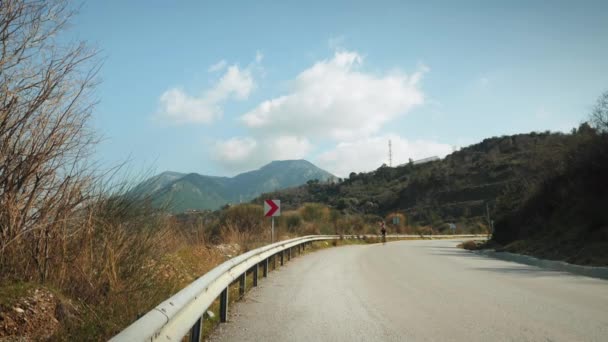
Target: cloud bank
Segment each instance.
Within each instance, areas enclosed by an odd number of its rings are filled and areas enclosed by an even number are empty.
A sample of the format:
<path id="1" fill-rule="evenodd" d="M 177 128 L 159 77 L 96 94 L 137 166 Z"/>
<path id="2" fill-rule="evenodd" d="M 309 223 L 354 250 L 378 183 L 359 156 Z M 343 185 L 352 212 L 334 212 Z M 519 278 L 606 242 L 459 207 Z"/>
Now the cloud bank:
<path id="1" fill-rule="evenodd" d="M 190 123 L 205 124 L 209 124 L 222 117 L 223 113 L 222 105 L 227 101 L 231 99 L 238 100 L 246 100 L 256 86 L 250 67 L 243 69 L 237 65 L 233 65 L 226 67 L 227 63 L 223 60 L 209 67 L 209 72 L 218 72 L 225 69 L 224 73 L 214 85 L 197 96 L 188 95 L 182 88 L 172 88 L 167 90 L 160 96 L 159 105 L 158 116 L 161 120 L 175 124 L 185 124 Z"/>
<path id="2" fill-rule="evenodd" d="M 241 121 L 249 128 L 258 132 L 288 132 L 293 135 L 338 140 L 348 140 L 377 133 L 384 124 L 406 113 L 413 107 L 424 103 L 424 96 L 419 87 L 419 82 L 426 68 L 422 69 L 410 76 L 400 71 L 393 71 L 383 75 L 362 72 L 363 58 L 358 52 L 335 52 L 332 59 L 317 62 L 311 67 L 301 72 L 292 82 L 292 91 L 285 95 L 264 101 L 241 117 Z"/>
<path id="3" fill-rule="evenodd" d="M 239 117 L 239 121 L 248 129 L 250 136 L 233 138 L 217 142 L 214 148 L 215 159 L 226 169 L 234 172 L 256 168 L 272 160 L 307 158 L 339 176 L 346 176 L 352 171 L 360 172 L 375 169 L 388 160 L 388 139 L 393 140 L 394 164 L 406 162 L 408 158 L 416 159 L 435 155 L 444 156 L 451 150 L 449 145 L 423 140 L 410 141 L 395 134 L 389 135 L 381 133 L 388 124 L 425 102 L 425 96 L 419 85 L 428 68 L 422 67 L 410 75 L 398 70 L 381 73 L 369 72 L 364 68 L 365 58 L 356 51 L 337 51 L 331 58 L 318 61 L 302 71 L 290 82 L 291 86 L 286 94 L 263 101 Z M 310 155 L 313 151 L 318 152 L 315 158 Z"/>

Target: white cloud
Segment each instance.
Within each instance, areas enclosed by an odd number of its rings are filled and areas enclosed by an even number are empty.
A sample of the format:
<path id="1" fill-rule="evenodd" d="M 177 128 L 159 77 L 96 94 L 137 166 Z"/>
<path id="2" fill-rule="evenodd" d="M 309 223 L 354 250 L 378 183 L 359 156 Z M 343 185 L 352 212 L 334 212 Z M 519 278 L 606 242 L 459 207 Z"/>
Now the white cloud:
<path id="1" fill-rule="evenodd" d="M 241 117 L 242 122 L 252 130 L 264 133 L 277 131 L 296 136 L 328 138 L 339 140 L 351 139 L 362 136 L 369 136 L 378 132 L 383 125 L 405 113 L 415 106 L 424 103 L 424 96 L 419 87 L 419 82 L 422 76 L 428 69 L 424 68 L 410 76 L 398 71 L 393 71 L 383 75 L 377 75 L 361 71 L 364 60 L 358 52 L 341 51 L 335 53 L 332 59 L 320 61 L 299 74 L 293 82 L 293 89 L 289 94 L 262 102 L 255 108 Z"/>
<path id="2" fill-rule="evenodd" d="M 222 109 L 216 104 L 209 101 L 205 97 L 201 98 L 192 97 L 188 95 L 180 89 L 174 88 L 166 91 L 160 96 L 160 116 L 164 119 L 178 124 L 191 122 L 200 123 L 209 123 L 222 116 Z"/>
<path id="3" fill-rule="evenodd" d="M 239 99 L 246 99 L 254 88 L 255 84 L 250 69 L 241 70 L 238 66 L 234 65 L 228 68 L 215 87 L 208 91 L 206 95 L 211 101 L 217 102 L 222 101 L 228 98 L 232 95 Z"/>
<path id="4" fill-rule="evenodd" d="M 214 149 L 214 157 L 225 170 L 232 172 L 238 172 L 256 169 L 274 160 L 299 159 L 305 158 L 312 149 L 311 143 L 306 139 L 293 136 L 280 136 L 276 137 L 268 138 L 257 140 L 250 137 L 237 137 L 226 140 L 216 142 Z"/>
<path id="5" fill-rule="evenodd" d="M 311 158 L 311 152 L 321 146 L 330 146 L 328 150 L 321 152 L 314 161 L 320 166 L 337 175 L 346 176 L 353 171 L 357 172 L 374 170 L 384 163 L 388 163 L 388 139 L 393 141 L 394 165 L 407 162 L 408 158 L 417 159 L 437 155 L 442 157 L 451 152 L 451 146 L 431 141 L 422 140 L 410 141 L 396 135 L 378 135 L 381 129 L 416 106 L 424 104 L 425 98 L 420 86 L 421 79 L 428 68 L 422 65 L 411 76 L 397 70 L 380 74 L 368 72 L 363 69 L 365 59 L 358 52 L 338 51 L 330 59 L 319 61 L 303 71 L 291 82 L 292 88 L 287 94 L 264 101 L 239 118 L 249 130 L 250 137 L 239 137 L 217 142 L 214 150 L 215 158 L 227 171 L 238 172 L 257 168 L 273 160 Z"/>
<path id="6" fill-rule="evenodd" d="M 227 63 L 225 60 L 221 60 L 215 64 L 211 65 L 208 69 L 208 72 L 217 72 L 222 70 L 226 67 Z"/>
<path id="7" fill-rule="evenodd" d="M 248 98 L 249 94 L 252 92 L 256 85 L 250 68 L 241 69 L 238 65 L 233 65 L 228 67 L 224 73 L 213 87 L 205 91 L 199 96 L 193 96 L 188 94 L 183 90 L 179 88 L 172 88 L 166 91 L 160 96 L 158 116 L 162 119 L 176 124 L 193 123 L 200 123 L 204 124 L 213 122 L 221 117 L 223 113 L 222 104 L 229 99 L 243 100 Z M 226 67 L 221 65 L 221 61 L 209 69 L 222 69 Z"/>
<path id="8" fill-rule="evenodd" d="M 374 170 L 381 166 L 384 163 L 388 164 L 388 141 L 391 140 L 392 144 L 393 166 L 408 162 L 409 158 L 415 160 L 433 156 L 443 157 L 452 152 L 452 147 L 449 145 L 427 140 L 417 140 L 411 141 L 396 135 L 385 135 L 381 136 L 370 137 L 355 141 L 338 143 L 333 149 L 324 152 L 319 155 L 315 161 L 317 165 L 341 177 L 348 177 L 350 172 L 364 172 Z"/>
<path id="9" fill-rule="evenodd" d="M 257 144 L 257 140 L 247 137 L 243 138 L 239 137 L 235 137 L 225 141 L 217 142 L 215 146 L 216 155 L 219 160 L 229 165 L 232 164 L 239 164 L 252 157 L 252 152 L 256 150 Z"/>

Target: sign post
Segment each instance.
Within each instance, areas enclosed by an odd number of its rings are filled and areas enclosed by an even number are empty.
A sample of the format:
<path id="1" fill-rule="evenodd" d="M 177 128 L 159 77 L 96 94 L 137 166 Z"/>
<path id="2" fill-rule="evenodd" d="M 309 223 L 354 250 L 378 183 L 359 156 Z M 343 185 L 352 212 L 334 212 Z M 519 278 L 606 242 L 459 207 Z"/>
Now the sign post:
<path id="1" fill-rule="evenodd" d="M 271 243 L 273 243 L 275 238 L 274 229 L 274 217 L 276 216 L 280 216 L 281 211 L 280 210 L 280 200 L 275 200 L 267 199 L 264 203 L 264 216 L 267 217 L 271 217 Z"/>

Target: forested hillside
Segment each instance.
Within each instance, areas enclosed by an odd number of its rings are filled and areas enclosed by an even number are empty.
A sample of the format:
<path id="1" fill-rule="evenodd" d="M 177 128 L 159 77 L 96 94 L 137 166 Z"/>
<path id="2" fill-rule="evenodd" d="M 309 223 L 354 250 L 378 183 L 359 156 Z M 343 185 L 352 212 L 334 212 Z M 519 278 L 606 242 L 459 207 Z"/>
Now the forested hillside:
<path id="1" fill-rule="evenodd" d="M 410 224 L 430 225 L 439 230 L 443 230 L 446 222 L 457 222 L 465 226 L 486 223 L 486 203 L 492 217 L 498 198 L 508 189 L 535 182 L 550 170 L 554 170 L 562 165 L 561 155 L 575 145 L 587 131 L 583 128 L 580 132 L 568 134 L 544 132 L 490 138 L 451 154 L 442 160 L 416 165 L 410 164 L 397 167 L 383 166 L 370 173 L 351 173 L 350 177 L 334 184 L 310 181 L 307 185 L 261 196 L 280 198 L 285 206 L 295 208 L 306 202 L 316 202 L 325 203 L 343 211 L 384 216 L 392 212 L 401 212 L 408 217 Z"/>
<path id="2" fill-rule="evenodd" d="M 536 182 L 522 181 L 515 183 L 500 197 L 496 207 L 497 219 L 494 237 L 494 241 L 506 246 L 506 250 L 531 254 L 545 258 L 566 260 L 573 263 L 599 265 L 608 265 L 608 107 L 608 91 L 598 101 L 590 119 L 593 129 L 584 124 L 573 137 L 577 137 L 571 146 L 562 154 L 556 167 L 546 169 Z"/>

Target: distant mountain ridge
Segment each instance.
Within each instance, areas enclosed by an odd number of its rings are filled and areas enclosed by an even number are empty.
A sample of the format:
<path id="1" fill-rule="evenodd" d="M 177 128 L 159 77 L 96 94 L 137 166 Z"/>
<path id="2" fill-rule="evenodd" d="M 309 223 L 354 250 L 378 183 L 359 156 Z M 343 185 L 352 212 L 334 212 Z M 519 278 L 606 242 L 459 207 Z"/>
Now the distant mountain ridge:
<path id="1" fill-rule="evenodd" d="M 137 185 L 133 191 L 140 195 L 149 196 L 155 206 L 168 206 L 171 211 L 175 213 L 184 212 L 190 210 L 217 209 L 226 204 L 244 202 L 249 201 L 263 193 L 301 185 L 310 180 L 328 181 L 337 178 L 330 173 L 305 160 L 286 160 L 282 161 L 274 161 L 257 170 L 242 173 L 233 177 L 221 177 L 201 175 L 196 173 L 187 174 L 168 171 L 152 177 Z"/>

